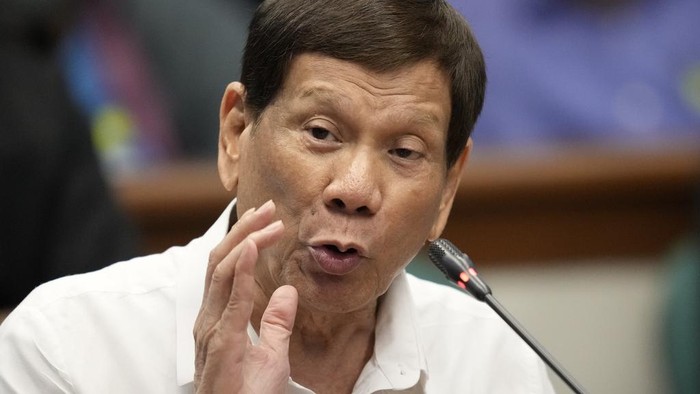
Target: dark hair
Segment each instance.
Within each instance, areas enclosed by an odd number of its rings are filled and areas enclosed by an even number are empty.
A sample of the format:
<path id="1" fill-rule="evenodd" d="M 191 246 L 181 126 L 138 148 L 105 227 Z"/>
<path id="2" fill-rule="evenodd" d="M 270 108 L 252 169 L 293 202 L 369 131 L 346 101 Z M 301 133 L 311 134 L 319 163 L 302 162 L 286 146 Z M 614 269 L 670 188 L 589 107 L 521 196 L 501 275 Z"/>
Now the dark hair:
<path id="1" fill-rule="evenodd" d="M 464 148 L 482 107 L 486 81 L 485 68 L 482 53 L 463 17 L 444 0 L 270 0 L 260 5 L 254 15 L 249 28 L 249 34 L 243 58 L 241 81 L 246 87 L 248 108 L 256 119 L 275 98 L 281 88 L 293 57 L 304 52 L 315 52 L 338 59 L 356 63 L 376 72 L 395 70 L 428 59 L 434 60 L 450 80 L 451 116 L 446 144 L 446 157 L 448 169 L 454 164 Z"/>

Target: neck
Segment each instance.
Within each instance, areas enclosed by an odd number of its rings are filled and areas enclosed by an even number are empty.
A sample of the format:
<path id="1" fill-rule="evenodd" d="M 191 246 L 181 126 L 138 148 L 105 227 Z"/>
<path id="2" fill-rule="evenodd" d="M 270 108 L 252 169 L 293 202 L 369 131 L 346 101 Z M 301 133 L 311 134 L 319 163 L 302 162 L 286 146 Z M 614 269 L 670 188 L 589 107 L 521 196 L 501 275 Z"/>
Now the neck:
<path id="1" fill-rule="evenodd" d="M 348 313 L 325 313 L 308 309 L 301 305 L 298 311 L 293 338 L 300 341 L 306 351 L 331 352 L 344 344 L 356 341 L 358 339 L 373 337 L 376 319 L 376 302 L 370 308 Z"/>

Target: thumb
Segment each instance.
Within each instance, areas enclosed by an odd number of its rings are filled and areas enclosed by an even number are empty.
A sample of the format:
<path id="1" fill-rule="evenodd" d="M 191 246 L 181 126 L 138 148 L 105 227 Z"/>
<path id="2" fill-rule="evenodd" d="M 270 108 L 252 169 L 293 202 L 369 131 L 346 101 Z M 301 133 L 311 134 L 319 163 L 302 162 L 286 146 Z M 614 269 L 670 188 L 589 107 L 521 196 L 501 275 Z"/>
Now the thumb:
<path id="1" fill-rule="evenodd" d="M 287 356 L 289 347 L 289 339 L 291 335 L 296 315 L 298 300 L 298 294 L 296 288 L 286 285 L 278 288 L 272 295 L 268 305 L 261 319 L 260 332 L 260 339 L 259 346 L 272 349 L 281 356 Z"/>

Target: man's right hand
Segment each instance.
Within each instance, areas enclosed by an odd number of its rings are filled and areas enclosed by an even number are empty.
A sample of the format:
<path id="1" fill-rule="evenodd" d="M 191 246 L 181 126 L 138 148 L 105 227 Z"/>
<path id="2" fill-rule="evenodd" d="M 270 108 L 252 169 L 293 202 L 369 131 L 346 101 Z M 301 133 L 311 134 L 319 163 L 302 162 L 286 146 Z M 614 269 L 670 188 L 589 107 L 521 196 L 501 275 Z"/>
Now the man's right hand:
<path id="1" fill-rule="evenodd" d="M 252 209 L 243 214 L 223 240 L 211 251 L 207 270 L 203 301 L 194 328 L 196 363 L 194 383 L 197 393 L 285 393 L 290 371 L 288 353 L 289 341 L 294 323 L 298 299 L 296 289 L 290 286 L 282 286 L 274 292 L 263 315 L 260 326 L 260 342 L 253 346 L 246 332 L 253 308 L 254 288 L 254 267 L 261 249 L 268 247 L 281 238 L 284 228 L 281 221 L 272 222 L 276 207 L 271 200 L 256 210 Z"/>

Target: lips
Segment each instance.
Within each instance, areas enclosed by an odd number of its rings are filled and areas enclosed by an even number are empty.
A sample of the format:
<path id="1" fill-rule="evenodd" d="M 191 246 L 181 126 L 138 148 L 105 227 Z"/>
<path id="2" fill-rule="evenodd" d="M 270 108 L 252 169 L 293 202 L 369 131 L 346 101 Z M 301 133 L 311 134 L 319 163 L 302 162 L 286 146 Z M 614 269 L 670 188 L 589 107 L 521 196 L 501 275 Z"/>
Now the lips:
<path id="1" fill-rule="evenodd" d="M 341 249 L 337 246 L 332 244 L 322 244 L 309 247 L 311 254 L 319 266 L 325 273 L 333 275 L 345 275 L 351 272 L 359 266 L 363 258 L 357 248 L 350 247 Z"/>

